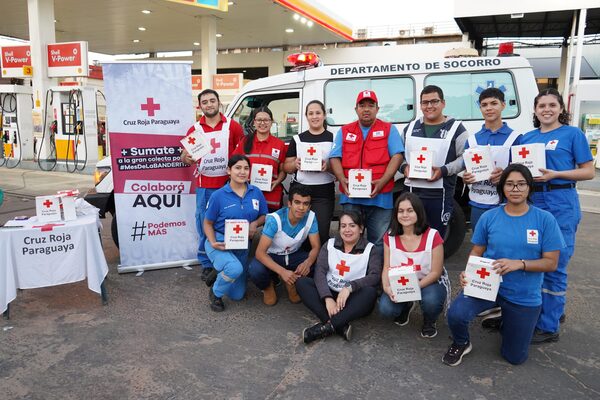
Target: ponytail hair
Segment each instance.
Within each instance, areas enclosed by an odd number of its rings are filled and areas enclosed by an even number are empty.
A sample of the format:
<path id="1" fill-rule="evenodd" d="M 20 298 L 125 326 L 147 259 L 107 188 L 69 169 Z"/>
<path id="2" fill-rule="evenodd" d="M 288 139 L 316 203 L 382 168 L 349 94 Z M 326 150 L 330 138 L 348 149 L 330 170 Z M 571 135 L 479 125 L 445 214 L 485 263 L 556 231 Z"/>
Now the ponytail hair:
<path id="1" fill-rule="evenodd" d="M 250 154 L 252 150 L 253 144 L 254 139 L 256 135 L 256 130 L 252 129 L 246 137 L 245 142 L 243 148 L 245 154 Z M 262 106 L 254 110 L 252 120 L 254 120 L 257 114 L 261 112 L 267 113 L 273 121 L 273 115 L 270 109 L 266 106 Z"/>

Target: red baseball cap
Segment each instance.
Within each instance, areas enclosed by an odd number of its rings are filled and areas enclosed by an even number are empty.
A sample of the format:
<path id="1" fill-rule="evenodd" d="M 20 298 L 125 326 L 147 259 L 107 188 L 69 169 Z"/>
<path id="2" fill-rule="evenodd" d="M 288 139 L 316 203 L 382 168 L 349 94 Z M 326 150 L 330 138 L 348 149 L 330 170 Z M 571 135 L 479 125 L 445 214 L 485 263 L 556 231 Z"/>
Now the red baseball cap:
<path id="1" fill-rule="evenodd" d="M 364 90 L 360 92 L 359 93 L 356 100 L 356 104 L 360 103 L 361 101 L 365 99 L 369 99 L 373 100 L 377 105 L 378 101 L 378 100 L 376 95 L 374 91 L 368 90 Z"/>

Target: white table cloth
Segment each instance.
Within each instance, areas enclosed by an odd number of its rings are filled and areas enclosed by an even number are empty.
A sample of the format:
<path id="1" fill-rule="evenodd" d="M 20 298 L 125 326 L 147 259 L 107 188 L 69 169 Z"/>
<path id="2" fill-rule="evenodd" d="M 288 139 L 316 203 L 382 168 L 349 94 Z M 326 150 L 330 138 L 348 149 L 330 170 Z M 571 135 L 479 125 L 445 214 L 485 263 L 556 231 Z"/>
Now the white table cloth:
<path id="1" fill-rule="evenodd" d="M 16 298 L 16 289 L 25 289 L 51 286 L 80 281 L 87 277 L 89 289 L 100 294 L 103 281 L 108 272 L 108 268 L 99 237 L 97 223 L 97 216 L 89 215 L 80 217 L 73 221 L 50 223 L 38 223 L 35 218 L 25 221 L 9 221 L 5 226 L 23 225 L 22 227 L 0 228 L 0 312 L 4 312 L 8 304 Z"/>

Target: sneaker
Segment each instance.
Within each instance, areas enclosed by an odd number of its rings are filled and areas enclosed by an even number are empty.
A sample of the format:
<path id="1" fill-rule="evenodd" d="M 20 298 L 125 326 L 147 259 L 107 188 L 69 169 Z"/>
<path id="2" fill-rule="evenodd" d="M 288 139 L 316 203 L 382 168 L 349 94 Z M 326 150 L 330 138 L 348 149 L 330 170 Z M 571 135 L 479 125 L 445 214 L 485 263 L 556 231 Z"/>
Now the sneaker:
<path id="1" fill-rule="evenodd" d="M 264 304 L 268 306 L 272 306 L 276 304 L 277 302 L 277 295 L 274 287 L 272 283 L 271 282 L 267 288 L 263 290 L 263 300 Z"/>
<path id="2" fill-rule="evenodd" d="M 206 277 L 205 282 L 208 287 L 212 287 L 216 280 L 218 273 L 214 268 L 210 268 L 208 272 Z"/>
<path id="3" fill-rule="evenodd" d="M 499 315 L 501 315 L 501 309 L 500 307 L 495 307 L 488 309 L 481 312 L 476 316 L 479 317 L 483 317 L 493 313 L 500 313 Z"/>
<path id="4" fill-rule="evenodd" d="M 421 336 L 424 338 L 433 338 L 438 335 L 437 334 L 436 322 L 431 322 L 425 321 L 423 324 L 421 332 Z"/>
<path id="5" fill-rule="evenodd" d="M 492 317 L 488 316 L 484 317 L 481 324 L 482 328 L 490 330 L 500 330 L 502 326 L 502 317 Z"/>
<path id="6" fill-rule="evenodd" d="M 352 326 L 349 324 L 348 324 L 343 328 L 342 333 L 342 335 L 341 335 L 346 341 L 350 341 L 351 340 L 352 332 Z"/>
<path id="7" fill-rule="evenodd" d="M 555 342 L 559 341 L 559 333 L 557 332 L 553 333 L 551 332 L 547 332 L 540 330 L 536 328 L 534 332 L 533 336 L 531 340 L 531 344 L 541 344 L 546 343 Z"/>
<path id="8" fill-rule="evenodd" d="M 400 326 L 404 326 L 408 324 L 409 322 L 409 317 L 411 312 L 414 308 L 415 306 L 415 302 L 411 302 L 410 306 L 404 308 L 403 312 L 397 317 L 394 319 L 394 323 Z"/>
<path id="9" fill-rule="evenodd" d="M 472 346 L 470 342 L 464 345 L 459 345 L 453 342 L 447 351 L 442 358 L 442 362 L 447 365 L 452 366 L 456 366 L 460 364 L 463 357 L 471 352 Z"/>
<path id="10" fill-rule="evenodd" d="M 335 331 L 331 323 L 318 323 L 308 328 L 304 329 L 302 334 L 304 343 L 308 344 L 316 340 L 325 338 L 332 335 Z"/>
<path id="11" fill-rule="evenodd" d="M 213 311 L 218 312 L 220 312 L 224 311 L 225 307 L 222 298 L 216 296 L 213 291 L 211 287 L 209 290 L 209 295 L 210 307 Z"/>

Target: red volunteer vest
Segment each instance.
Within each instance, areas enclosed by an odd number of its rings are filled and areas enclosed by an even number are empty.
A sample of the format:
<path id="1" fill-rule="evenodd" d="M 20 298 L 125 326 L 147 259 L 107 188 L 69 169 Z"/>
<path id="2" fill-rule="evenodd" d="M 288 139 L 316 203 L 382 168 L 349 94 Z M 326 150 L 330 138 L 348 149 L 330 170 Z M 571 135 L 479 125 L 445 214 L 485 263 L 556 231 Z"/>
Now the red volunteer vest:
<path id="1" fill-rule="evenodd" d="M 377 119 L 371 127 L 367 135 L 366 141 L 363 141 L 362 131 L 358 121 L 342 126 L 342 156 L 341 161 L 345 177 L 348 179 L 349 169 L 372 169 L 372 180 L 380 179 L 383 175 L 391 158 L 388 149 L 388 140 L 391 128 L 391 124 Z M 390 179 L 382 189 L 381 192 L 390 192 L 394 186 L 394 180 Z"/>

